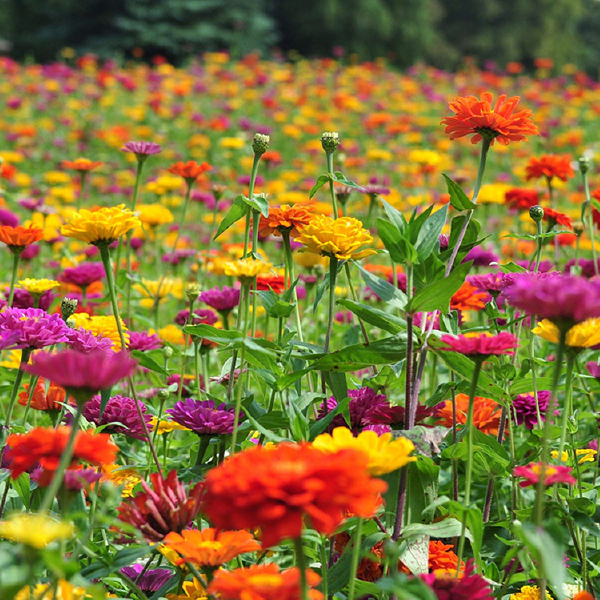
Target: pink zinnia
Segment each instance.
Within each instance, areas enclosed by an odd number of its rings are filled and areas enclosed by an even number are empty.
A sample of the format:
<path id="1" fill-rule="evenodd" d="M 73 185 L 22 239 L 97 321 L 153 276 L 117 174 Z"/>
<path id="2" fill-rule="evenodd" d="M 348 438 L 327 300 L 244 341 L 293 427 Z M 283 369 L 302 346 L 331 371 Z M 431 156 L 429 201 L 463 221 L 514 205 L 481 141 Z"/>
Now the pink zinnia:
<path id="1" fill-rule="evenodd" d="M 494 335 L 479 334 L 473 335 L 458 335 L 457 337 L 447 334 L 442 336 L 441 341 L 448 346 L 440 348 L 440 350 L 453 351 L 469 356 L 477 356 L 482 357 L 493 355 L 514 354 L 514 350 L 518 345 L 518 341 L 515 335 L 505 332 Z"/>
<path id="2" fill-rule="evenodd" d="M 438 600 L 494 600 L 488 583 L 482 576 L 475 573 L 473 561 L 467 562 L 462 578 L 458 578 L 452 573 L 421 575 L 421 579 L 429 586 Z"/>
<path id="3" fill-rule="evenodd" d="M 154 142 L 142 141 L 131 141 L 124 144 L 124 145 L 120 150 L 127 153 L 134 153 L 138 159 L 144 160 L 147 156 L 157 154 L 162 151 L 162 147 L 158 144 Z"/>
<path id="4" fill-rule="evenodd" d="M 104 389 L 108 389 L 122 379 L 132 374 L 137 362 L 126 352 L 113 353 L 95 350 L 88 353 L 84 353 L 73 350 L 66 350 L 53 354 L 41 353 L 34 355 L 32 364 L 23 366 L 24 370 L 28 371 L 65 388 L 69 394 L 79 402 L 84 402 Z"/>
<path id="5" fill-rule="evenodd" d="M 576 480 L 571 474 L 572 468 L 564 465 L 546 465 L 544 469 L 544 486 L 551 486 L 557 483 L 565 483 L 571 485 L 576 485 Z M 542 462 L 532 462 L 525 466 L 517 466 L 513 471 L 514 476 L 524 478 L 524 481 L 519 482 L 520 487 L 536 486 L 540 480 L 540 476 L 542 472 Z"/>

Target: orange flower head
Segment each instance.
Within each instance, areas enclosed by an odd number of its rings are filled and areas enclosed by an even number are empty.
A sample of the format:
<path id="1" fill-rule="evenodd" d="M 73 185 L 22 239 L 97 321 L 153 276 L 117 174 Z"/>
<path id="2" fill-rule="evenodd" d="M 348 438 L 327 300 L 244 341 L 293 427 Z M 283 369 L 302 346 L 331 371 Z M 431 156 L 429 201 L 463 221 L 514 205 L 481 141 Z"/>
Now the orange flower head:
<path id="1" fill-rule="evenodd" d="M 357 577 L 359 580 L 373 582 L 383 577 L 383 567 L 382 563 L 383 553 L 383 541 L 380 541 L 370 549 L 370 556 L 362 559 L 359 563 L 357 569 Z M 341 555 L 344 551 L 347 545 L 351 541 L 350 535 L 345 531 L 335 535 L 333 539 L 333 546 L 335 551 Z"/>
<path id="2" fill-rule="evenodd" d="M 445 571 L 451 573 L 456 573 L 458 564 L 458 557 L 453 550 L 453 546 L 445 544 L 441 541 L 437 540 L 433 540 L 429 542 L 429 554 L 428 567 L 430 572 Z M 462 560 L 460 571 L 463 571 L 465 566 Z"/>
<path id="3" fill-rule="evenodd" d="M 474 397 L 474 416 L 473 418 L 474 426 L 485 434 L 497 436 L 500 422 L 500 415 L 499 406 L 497 402 L 489 398 L 479 397 Z M 456 395 L 456 420 L 458 424 L 466 425 L 469 402 L 469 398 L 467 394 L 460 393 Z M 437 416 L 439 420 L 439 424 L 447 427 L 451 427 L 453 422 L 453 413 L 451 400 L 447 400 L 442 408 L 438 409 Z"/>
<path id="4" fill-rule="evenodd" d="M 365 518 L 373 516 L 381 502 L 379 494 L 388 487 L 383 481 L 373 478 L 367 473 L 367 456 L 362 452 L 352 449 L 327 454 L 307 444 L 283 443 L 273 448 L 255 447 L 236 454 L 207 474 L 204 511 L 216 527 L 224 529 L 242 529 L 261 528 L 263 547 L 268 548 L 287 538 L 300 537 L 306 517 L 310 522 L 310 526 L 321 533 L 331 534 L 343 520 L 348 511 Z"/>
<path id="5" fill-rule="evenodd" d="M 487 298 L 487 294 L 469 282 L 465 282 L 453 296 L 452 296 L 450 304 L 451 309 L 463 311 L 470 310 L 478 311 L 485 308 L 485 302 Z"/>
<path id="6" fill-rule="evenodd" d="M 13 434 L 8 437 L 7 444 L 11 461 L 10 468 L 12 478 L 16 479 L 22 473 L 28 471 L 38 464 L 47 472 L 52 472 L 57 469 L 62 455 L 66 449 L 71 429 L 67 427 L 60 427 L 56 429 L 48 428 L 35 428 L 24 434 Z M 71 466 L 75 467 L 79 461 L 98 466 L 114 463 L 119 448 L 111 441 L 109 434 L 95 434 L 89 431 L 79 431 L 76 436 Z"/>
<path id="7" fill-rule="evenodd" d="M 30 405 L 32 409 L 44 411 L 57 410 L 61 410 L 62 407 L 60 403 L 64 403 L 66 394 L 65 389 L 51 382 L 46 392 L 46 382 L 43 378 L 39 378 L 37 383 L 34 389 Z M 19 393 L 18 401 L 20 405 L 25 406 L 29 403 L 30 384 L 24 384 L 24 391 Z"/>
<path id="8" fill-rule="evenodd" d="M 278 208 L 270 208 L 268 217 L 261 216 L 259 227 L 259 234 L 264 237 L 272 234 L 276 236 L 280 236 L 284 233 L 289 233 L 291 237 L 295 237 L 299 235 L 299 231 L 302 227 L 310 222 L 314 217 L 310 206 L 295 204 L 293 206 L 283 205 Z"/>
<path id="9" fill-rule="evenodd" d="M 96 161 L 92 161 L 88 159 L 84 158 L 78 158 L 73 161 L 64 160 L 61 164 L 62 168 L 67 169 L 75 170 L 81 173 L 89 172 L 103 165 L 103 162 Z"/>
<path id="10" fill-rule="evenodd" d="M 278 564 L 269 564 L 253 565 L 246 569 L 237 569 L 230 572 L 222 570 L 217 571 L 207 591 L 223 600 L 300 600 L 301 596 L 300 575 L 300 570 L 296 567 L 280 571 Z M 308 587 L 313 588 L 320 583 L 321 577 L 309 568 L 306 572 Z M 317 590 L 309 589 L 309 600 L 322 600 L 323 594 Z"/>
<path id="11" fill-rule="evenodd" d="M 543 220 L 552 224 L 553 225 L 557 224 L 564 227 L 571 229 L 573 228 L 573 223 L 570 217 L 565 214 L 555 210 L 549 207 L 544 207 L 544 213 Z"/>
<path id="12" fill-rule="evenodd" d="M 481 95 L 481 100 L 473 96 L 455 98 L 448 106 L 454 112 L 454 116 L 444 118 L 441 123 L 446 125 L 445 133 L 452 139 L 464 137 L 472 134 L 471 143 L 476 144 L 484 138 L 490 141 L 490 145 L 497 140 L 502 146 L 514 141 L 525 141 L 529 135 L 539 135 L 539 131 L 531 119 L 532 112 L 528 109 L 515 111 L 521 97 L 515 96 L 508 99 L 506 95 L 499 96 L 494 106 L 492 106 L 493 98 L 492 93 L 486 92 Z"/>
<path id="13" fill-rule="evenodd" d="M 188 161 L 187 163 L 181 162 L 177 162 L 169 167 L 168 172 L 182 177 L 189 184 L 193 183 L 193 182 L 206 172 L 211 170 L 212 166 L 205 162 L 199 164 L 194 161 Z"/>
<path id="14" fill-rule="evenodd" d="M 0 241 L 6 244 L 12 250 L 21 250 L 30 245 L 43 239 L 44 233 L 43 229 L 31 226 L 29 227 L 18 226 L 14 227 L 6 225 L 4 226 L 0 226 Z"/>
<path id="15" fill-rule="evenodd" d="M 248 531 L 222 531 L 211 528 L 200 530 L 185 530 L 180 533 L 170 532 L 165 538 L 163 543 L 182 556 L 176 560 L 176 564 L 180 565 L 188 562 L 200 567 L 217 567 L 230 561 L 237 556 L 243 553 L 257 551 L 261 549 L 260 545 Z"/>
<path id="16" fill-rule="evenodd" d="M 543 155 L 540 157 L 531 157 L 526 167 L 526 180 L 538 179 L 544 177 L 551 181 L 555 177 L 565 182 L 576 174 L 571 166 L 571 159 L 570 155 Z"/>

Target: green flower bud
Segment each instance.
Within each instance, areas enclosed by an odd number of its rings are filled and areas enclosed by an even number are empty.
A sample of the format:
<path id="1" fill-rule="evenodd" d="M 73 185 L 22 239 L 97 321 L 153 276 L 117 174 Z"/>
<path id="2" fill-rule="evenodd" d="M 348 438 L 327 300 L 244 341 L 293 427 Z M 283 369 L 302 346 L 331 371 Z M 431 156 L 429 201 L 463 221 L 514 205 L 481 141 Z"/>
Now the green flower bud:
<path id="1" fill-rule="evenodd" d="M 531 207 L 529 211 L 530 218 L 537 223 L 541 221 L 543 218 L 544 214 L 544 210 L 541 206 L 537 205 L 536 205 L 532 207 Z"/>
<path id="2" fill-rule="evenodd" d="M 62 319 L 66 322 L 75 312 L 78 304 L 78 300 L 76 299 L 65 297 L 61 303 L 61 315 Z"/>
<path id="3" fill-rule="evenodd" d="M 168 359 L 169 358 L 173 355 L 173 349 L 169 346 L 164 346 L 162 350 L 163 356 Z"/>
<path id="4" fill-rule="evenodd" d="M 335 152 L 340 142 L 340 140 L 338 132 L 323 132 L 321 139 L 321 143 L 324 151 L 328 154 Z"/>
<path id="5" fill-rule="evenodd" d="M 159 401 L 163 402 L 167 400 L 169 398 L 170 394 L 169 390 L 165 388 L 163 388 L 158 390 L 157 394 Z"/>
<path id="6" fill-rule="evenodd" d="M 591 166 L 591 161 L 590 157 L 586 156 L 583 156 L 578 159 L 579 165 L 579 169 L 581 173 L 587 173 L 589 170 Z"/>
<path id="7" fill-rule="evenodd" d="M 264 134 L 256 133 L 254 136 L 252 143 L 252 147 L 255 154 L 260 155 L 264 154 L 268 150 L 270 140 L 270 136 Z"/>
<path id="8" fill-rule="evenodd" d="M 194 302 L 198 297 L 201 291 L 199 284 L 195 283 L 190 283 L 185 287 L 185 292 L 189 302 Z"/>

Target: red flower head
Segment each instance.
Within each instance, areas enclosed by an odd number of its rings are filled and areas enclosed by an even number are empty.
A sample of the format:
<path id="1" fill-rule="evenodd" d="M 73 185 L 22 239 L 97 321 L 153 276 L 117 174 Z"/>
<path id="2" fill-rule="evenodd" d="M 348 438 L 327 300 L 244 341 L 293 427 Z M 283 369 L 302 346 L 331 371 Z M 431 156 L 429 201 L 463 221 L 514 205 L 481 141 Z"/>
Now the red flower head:
<path id="1" fill-rule="evenodd" d="M 528 135 L 539 135 L 539 131 L 531 119 L 532 111 L 527 109 L 514 112 L 521 97 L 516 96 L 508 99 L 504 94 L 498 97 L 496 104 L 492 107 L 493 97 L 491 93 L 486 92 L 481 95 L 481 100 L 473 96 L 455 98 L 448 106 L 454 112 L 454 116 L 444 118 L 441 123 L 446 125 L 445 133 L 452 139 L 463 137 L 473 134 L 471 141 L 474 145 L 483 138 L 491 140 L 492 145 L 496 139 L 501 145 L 507 145 L 512 141 L 525 141 Z"/>
<path id="2" fill-rule="evenodd" d="M 168 172 L 180 176 L 185 179 L 188 184 L 192 184 L 195 180 L 206 172 L 212 169 L 212 166 L 205 162 L 199 164 L 194 161 L 188 161 L 188 163 L 178 162 L 169 167 Z"/>
<path id="3" fill-rule="evenodd" d="M 529 161 L 526 167 L 526 180 L 537 179 L 545 176 L 549 180 L 555 177 L 564 181 L 573 177 L 575 174 L 571 166 L 571 157 L 568 155 L 544 155 L 540 157 L 532 157 Z"/>
<path id="4" fill-rule="evenodd" d="M 132 499 L 120 505 L 118 509 L 120 520 L 138 528 L 148 543 L 161 542 L 171 532 L 180 533 L 190 525 L 199 512 L 203 491 L 203 482 L 197 483 L 188 493 L 177 477 L 177 472 L 173 469 L 165 480 L 157 472 L 150 475 L 152 487 L 141 481 L 144 492 L 139 493 Z"/>
<path id="5" fill-rule="evenodd" d="M 440 350 L 453 351 L 472 357 L 486 357 L 491 355 L 514 354 L 514 350 L 518 345 L 518 341 L 515 335 L 505 332 L 494 335 L 488 334 L 462 335 L 455 336 L 446 334 L 441 336 L 441 341 L 448 345 Z"/>
<path id="6" fill-rule="evenodd" d="M 486 434 L 497 436 L 498 434 L 500 419 L 500 407 L 498 403 L 492 399 L 483 397 L 476 396 L 474 399 L 474 406 L 473 423 L 476 428 Z M 460 393 L 455 396 L 456 410 L 456 422 L 460 425 L 466 424 L 469 404 L 469 395 Z M 451 400 L 446 400 L 437 412 L 438 424 L 447 427 L 452 427 L 453 423 L 453 408 Z"/>
<path id="7" fill-rule="evenodd" d="M 3 225 L 5 226 L 0 226 L 0 241 L 6 244 L 12 251 L 16 250 L 21 251 L 26 247 L 42 239 L 44 234 L 43 229 L 31 226 L 29 227 Z"/>
<path id="8" fill-rule="evenodd" d="M 548 207 L 544 207 L 544 213 L 543 220 L 548 222 L 552 224 L 553 227 L 556 224 L 572 229 L 573 226 L 571 218 L 567 215 Z"/>
<path id="9" fill-rule="evenodd" d="M 96 161 L 92 161 L 88 159 L 84 158 L 79 158 L 73 161 L 68 161 L 66 160 L 62 161 L 61 165 L 64 169 L 68 169 L 75 170 L 81 173 L 89 172 L 103 165 L 103 162 Z"/>
<path id="10" fill-rule="evenodd" d="M 525 466 L 517 466 L 513 471 L 514 476 L 525 478 L 524 481 L 519 482 L 520 487 L 536 486 L 540 480 L 542 469 L 544 473 L 544 486 L 551 486 L 557 483 L 565 483 L 571 485 L 576 485 L 576 480 L 571 474 L 572 468 L 564 465 L 546 465 L 544 470 L 541 462 L 532 462 Z"/>
<path id="11" fill-rule="evenodd" d="M 32 395 L 30 405 L 32 409 L 44 411 L 56 410 L 60 410 L 62 407 L 60 403 L 65 403 L 66 390 L 60 386 L 50 383 L 46 392 L 46 382 L 43 378 L 39 378 Z M 19 405 L 25 406 L 29 403 L 30 389 L 30 384 L 24 384 L 24 391 L 20 392 L 18 398 Z"/>
<path id="12" fill-rule="evenodd" d="M 208 593 L 225 600 L 301 600 L 300 570 L 296 567 L 280 571 L 278 564 L 272 564 L 253 565 L 246 569 L 237 569 L 230 572 L 222 570 L 216 572 L 214 578 L 208 588 Z M 306 572 L 308 586 L 312 588 L 320 583 L 320 576 L 308 568 Z M 311 588 L 308 595 L 310 600 L 321 600 L 324 594 Z"/>
<path id="13" fill-rule="evenodd" d="M 348 511 L 365 518 L 374 515 L 381 501 L 379 496 L 387 487 L 383 481 L 370 477 L 367 472 L 367 458 L 364 453 L 349 449 L 328 455 L 307 444 L 292 444 L 284 443 L 273 448 L 255 447 L 236 454 L 208 473 L 206 480 L 206 495 L 203 510 L 216 527 L 224 529 L 245 529 L 261 527 L 263 547 L 272 547 L 285 538 L 296 538 L 301 535 L 304 519 L 308 517 L 311 527 L 324 534 L 331 534 L 344 519 Z"/>
<path id="14" fill-rule="evenodd" d="M 285 277 L 278 275 L 262 275 L 257 277 L 256 285 L 256 289 L 260 291 L 264 291 L 271 290 L 277 294 L 282 293 L 285 289 Z"/>
<path id="15" fill-rule="evenodd" d="M 537 191 L 533 189 L 514 188 L 505 192 L 505 201 L 511 210 L 529 210 L 531 207 L 539 204 L 539 196 Z"/>
<path id="16" fill-rule="evenodd" d="M 467 281 L 466 280 L 452 297 L 450 303 L 450 308 L 453 310 L 467 311 L 468 310 L 476 310 L 476 311 L 484 309 L 488 297 L 487 293 L 479 289 Z"/>
<path id="17" fill-rule="evenodd" d="M 24 472 L 30 471 L 34 466 L 39 465 L 44 471 L 39 481 L 40 485 L 47 485 L 51 479 L 54 471 L 58 468 L 61 457 L 67 446 L 70 433 L 70 429 L 66 427 L 60 427 L 56 429 L 36 428 L 25 434 L 11 434 L 7 440 L 7 447 L 9 451 L 11 477 L 15 479 Z M 71 466 L 75 467 L 80 460 L 98 466 L 114 463 L 118 450 L 117 446 L 111 441 L 109 434 L 95 434 L 89 431 L 79 431 L 76 436 Z"/>

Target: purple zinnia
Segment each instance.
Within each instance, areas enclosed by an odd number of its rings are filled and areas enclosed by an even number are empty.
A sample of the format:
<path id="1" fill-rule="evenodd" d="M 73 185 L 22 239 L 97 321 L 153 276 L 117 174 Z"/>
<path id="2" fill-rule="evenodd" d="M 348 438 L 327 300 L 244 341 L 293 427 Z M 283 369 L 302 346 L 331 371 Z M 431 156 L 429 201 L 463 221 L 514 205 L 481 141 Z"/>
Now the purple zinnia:
<path id="1" fill-rule="evenodd" d="M 134 565 L 122 568 L 121 572 L 135 582 L 142 592 L 147 593 L 152 593 L 156 592 L 175 576 L 169 569 L 150 569 L 144 572 L 144 566 L 140 564 L 134 564 Z"/>
<path id="2" fill-rule="evenodd" d="M 145 160 L 148 156 L 157 154 L 161 152 L 162 148 L 160 144 L 154 142 L 142 141 L 129 141 L 122 146 L 121 151 L 135 154 L 138 160 Z"/>
<path id="3" fill-rule="evenodd" d="M 463 263 L 467 262 L 472 261 L 474 266 L 488 266 L 492 263 L 496 263 L 499 261 L 499 257 L 494 253 L 477 246 L 469 251 L 463 260 Z"/>
<path id="4" fill-rule="evenodd" d="M 129 331 L 129 336 L 128 349 L 131 350 L 148 351 L 162 347 L 162 342 L 157 334 L 150 334 L 144 331 L 140 332 Z"/>
<path id="5" fill-rule="evenodd" d="M 93 468 L 87 468 L 83 469 L 69 469 L 65 471 L 64 478 L 64 485 L 67 490 L 71 490 L 78 491 L 84 488 L 89 488 L 94 483 L 101 479 L 102 473 Z M 40 465 L 31 472 L 31 479 L 38 482 L 41 477 L 48 474 Z M 47 481 L 45 485 L 49 485 Z"/>
<path id="6" fill-rule="evenodd" d="M 17 216 L 8 209 L 0 208 L 0 225 L 5 226 L 17 227 L 19 223 L 19 220 Z"/>
<path id="7" fill-rule="evenodd" d="M 97 395 L 89 400 L 84 406 L 82 414 L 88 421 L 93 423 L 97 426 L 105 426 L 103 431 L 107 433 L 122 433 L 130 437 L 142 440 L 146 439 L 144 428 L 140 420 L 136 406 L 135 401 L 131 398 L 119 395 L 114 396 L 109 399 L 105 407 L 101 417 L 100 418 L 101 400 L 101 396 Z M 138 401 L 138 403 L 147 425 L 149 424 L 152 418 L 150 414 L 146 414 L 146 405 Z"/>
<path id="8" fill-rule="evenodd" d="M 166 411 L 170 416 L 172 420 L 181 425 L 190 429 L 199 435 L 218 435 L 231 434 L 233 431 L 234 417 L 234 408 L 226 408 L 224 404 L 216 406 L 214 400 L 201 401 L 190 398 L 186 398 L 175 403 L 173 408 Z"/>
<path id="9" fill-rule="evenodd" d="M 482 291 L 487 292 L 493 295 L 496 295 L 501 292 L 504 287 L 504 281 L 505 277 L 504 273 L 498 272 L 496 273 L 488 273 L 468 276 L 467 281 Z"/>
<path id="10" fill-rule="evenodd" d="M 516 420 L 517 424 L 525 424 L 526 428 L 530 430 L 538 423 L 536 404 L 534 393 L 527 393 L 516 396 L 513 400 L 513 407 L 516 414 Z M 551 395 L 551 391 L 538 391 L 537 396 L 541 420 L 544 421 L 544 415 L 550 401 Z"/>
<path id="11" fill-rule="evenodd" d="M 18 308 L 25 309 L 34 307 L 35 303 L 33 296 L 26 289 L 15 288 L 13 297 L 12 308 Z M 49 309 L 53 301 L 58 295 L 51 290 L 47 290 L 40 295 L 36 307 L 45 311 Z M 5 295 L 8 299 L 10 291 L 10 288 L 6 288 Z"/>
<path id="12" fill-rule="evenodd" d="M 105 338 L 100 336 L 96 336 L 90 331 L 83 329 L 69 329 L 66 334 L 68 339 L 66 344 L 73 350 L 87 354 L 94 351 L 112 352 L 112 340 L 109 338 Z"/>
<path id="13" fill-rule="evenodd" d="M 44 310 L 36 308 L 23 309 L 8 307 L 0 314 L 0 332 L 8 330 L 20 332 L 19 348 L 39 349 L 62 342 L 68 341 L 67 334 L 69 329 L 58 314 L 49 314 Z"/>
<path id="14" fill-rule="evenodd" d="M 594 261 L 590 259 L 580 258 L 577 262 L 578 267 L 581 269 L 581 275 L 586 278 L 590 278 L 595 277 L 596 273 Z M 570 275 L 573 270 L 575 265 L 575 259 L 571 259 L 565 264 L 564 272 Z M 597 261 L 598 266 L 600 266 L 600 258 Z"/>
<path id="15" fill-rule="evenodd" d="M 226 286 L 221 288 L 217 287 L 201 292 L 200 296 L 200 300 L 219 312 L 229 312 L 239 304 L 240 296 L 240 289 Z"/>
<path id="16" fill-rule="evenodd" d="M 542 319 L 548 319 L 554 322 L 572 324 L 578 323 L 588 319 L 600 317 L 600 282 L 590 281 L 580 277 L 561 275 L 543 277 L 532 275 L 520 275 L 514 279 L 514 283 L 505 289 L 503 293 L 509 304 L 525 312 L 536 315 Z"/>
<path id="17" fill-rule="evenodd" d="M 214 325 L 218 320 L 217 316 L 211 309 L 195 309 L 193 318 L 191 324 L 205 324 Z M 183 310 L 179 311 L 174 320 L 178 325 L 183 326 L 190 323 L 190 312 L 188 308 Z"/>
<path id="18" fill-rule="evenodd" d="M 103 279 L 105 276 L 105 270 L 103 264 L 100 262 L 84 262 L 74 267 L 65 269 L 59 279 L 62 282 L 77 286 L 82 288 L 86 288 L 92 284 Z"/>

